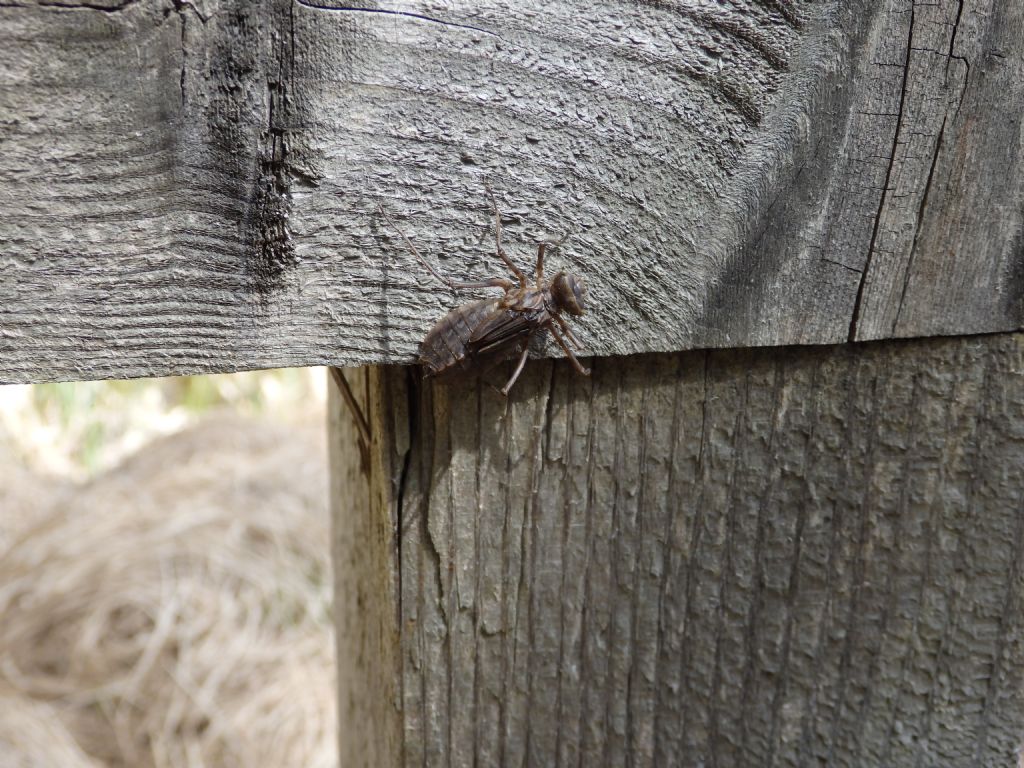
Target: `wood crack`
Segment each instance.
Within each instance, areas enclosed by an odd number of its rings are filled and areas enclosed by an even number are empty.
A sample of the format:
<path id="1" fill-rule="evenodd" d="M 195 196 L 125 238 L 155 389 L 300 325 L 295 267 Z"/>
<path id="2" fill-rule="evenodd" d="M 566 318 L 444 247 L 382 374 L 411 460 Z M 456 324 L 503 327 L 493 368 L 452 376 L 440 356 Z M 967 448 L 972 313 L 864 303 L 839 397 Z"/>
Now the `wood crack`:
<path id="1" fill-rule="evenodd" d="M 566 600 L 564 596 L 568 593 L 570 588 L 568 584 L 569 568 L 563 565 L 560 583 L 560 588 L 563 596 L 558 614 L 559 628 L 559 640 L 555 708 L 558 718 L 558 724 L 555 743 L 555 755 L 562 755 L 565 731 L 571 725 L 564 713 L 564 695 L 563 672 L 567 663 L 567 639 Z M 561 531 L 561 546 L 563 551 L 567 551 L 569 546 L 572 516 L 575 510 L 569 490 L 568 474 L 573 461 L 573 441 L 575 412 L 571 394 L 575 386 L 575 380 L 572 376 L 567 385 L 567 395 L 565 405 L 567 410 L 566 439 L 564 458 L 564 469 L 560 484 L 560 496 L 563 507 Z M 548 418 L 546 422 L 549 442 L 553 436 L 550 429 L 551 421 L 551 404 L 555 395 L 555 378 L 557 366 L 552 364 L 552 374 L 548 398 Z"/>
<path id="2" fill-rule="evenodd" d="M 418 389 L 415 382 L 414 369 L 410 368 L 407 373 L 404 390 L 401 394 L 405 396 L 408 419 L 408 441 L 399 459 L 401 465 L 396 482 L 392 479 L 396 501 L 394 546 L 395 568 L 395 589 L 398 627 L 403 618 L 402 545 L 406 530 L 406 518 L 407 492 L 409 487 L 413 453 L 420 440 L 418 430 L 420 422 Z M 371 389 L 369 369 L 366 370 L 366 389 L 369 400 Z M 404 692 L 400 691 L 399 699 L 404 701 Z M 367 423 L 367 434 L 371 432 Z M 371 441 L 368 448 L 373 446 Z"/>
<path id="3" fill-rule="evenodd" d="M 344 12 L 378 14 L 413 19 L 456 29 L 461 29 L 473 31 L 500 39 L 500 35 L 492 31 L 471 25 L 449 21 L 430 16 L 404 11 L 385 9 L 350 6 L 321 5 L 308 0 L 293 0 L 298 4 L 312 9 L 333 12 Z"/>
<path id="4" fill-rule="evenodd" d="M 627 703 L 625 721 L 625 740 L 627 752 L 632 747 L 638 736 L 632 704 L 638 677 L 642 674 L 637 668 L 639 652 L 637 628 L 641 606 L 641 562 L 643 551 L 641 543 L 644 539 L 644 523 L 648 506 L 645 502 L 647 498 L 645 483 L 641 482 L 636 492 L 635 534 L 637 545 L 634 554 L 634 569 L 632 583 L 633 604 L 630 613 L 628 636 L 630 654 L 626 677 L 625 699 Z M 638 434 L 635 439 L 637 445 L 639 466 L 647 466 L 648 446 L 648 417 L 650 412 L 649 401 L 651 388 L 644 383 L 640 399 L 640 414 L 638 420 Z"/>
<path id="5" fill-rule="evenodd" d="M 966 57 L 958 55 L 954 53 L 957 37 L 960 29 L 960 25 L 964 8 L 964 0 L 959 0 L 959 4 L 950 39 L 950 43 L 947 55 L 946 76 L 948 85 L 949 71 L 949 67 L 952 61 L 956 60 L 963 63 L 965 69 L 964 74 L 963 82 L 958 99 L 956 109 L 954 113 L 954 121 L 958 120 L 967 89 L 970 78 L 970 62 Z"/>
<path id="6" fill-rule="evenodd" d="M 179 82 L 180 95 L 182 111 L 185 111 L 186 103 L 187 99 L 186 94 L 186 82 L 188 65 L 187 30 L 186 17 L 179 3 L 175 3 L 175 10 L 179 16 L 180 26 L 181 68 Z"/>
<path id="7" fill-rule="evenodd" d="M 591 626 L 591 613 L 592 603 L 586 597 L 591 579 L 591 566 L 593 561 L 594 535 L 593 517 L 595 508 L 594 495 L 594 480 L 598 472 L 595 444 L 598 425 L 595 410 L 597 386 L 591 383 L 589 389 L 589 395 L 585 408 L 589 418 L 586 445 L 586 482 L 587 492 L 584 507 L 585 530 L 584 539 L 585 560 L 582 569 L 582 578 L 584 598 L 579 612 L 580 633 L 578 667 L 580 671 L 581 688 L 580 705 L 576 724 L 576 732 L 582 735 L 585 730 L 588 707 L 590 686 L 592 675 L 588 673 L 590 666 L 587 651 L 588 630 Z M 597 360 L 592 367 L 592 377 L 598 372 Z"/>
<path id="8" fill-rule="evenodd" d="M 925 186 L 917 216 L 914 238 L 908 256 L 904 271 L 904 279 L 898 304 L 889 333 L 895 334 L 899 323 L 901 313 L 904 307 L 912 275 L 913 262 L 923 230 L 924 218 L 931 190 L 935 172 L 942 150 L 948 115 L 943 119 L 937 138 Z"/>
<path id="9" fill-rule="evenodd" d="M 907 96 L 915 20 L 915 2 L 911 2 L 908 29 L 906 53 L 903 70 L 900 98 L 892 144 L 884 181 L 867 252 L 853 308 L 847 339 L 851 342 L 857 340 L 857 333 L 864 296 L 883 215 L 888 197 L 892 173 L 895 165 Z"/>
<path id="10" fill-rule="evenodd" d="M 88 10 L 106 13 L 118 13 L 139 2 L 139 0 L 126 0 L 118 5 L 113 6 L 87 2 L 63 3 L 50 0 L 44 0 L 31 4 L 24 3 L 4 2 L 0 3 L 0 8 L 43 8 L 75 10 Z"/>
<path id="11" fill-rule="evenodd" d="M 623 578 L 620 570 L 624 567 L 622 532 L 622 518 L 625 513 L 623 495 L 627 477 L 625 470 L 625 425 L 627 418 L 623 405 L 625 372 L 619 367 L 615 372 L 615 399 L 612 411 L 614 422 L 614 447 L 612 453 L 612 496 L 609 513 L 611 523 L 609 547 L 612 553 L 609 582 L 611 586 L 610 594 L 605 595 L 609 610 L 609 617 L 614 617 L 618 608 Z M 614 678 L 613 667 L 620 650 L 615 642 L 614 619 L 609 618 L 608 628 L 609 640 L 606 659 L 606 673 L 609 680 Z M 615 697 L 606 697 L 601 721 L 605 730 L 624 729 L 624 724 L 616 722 L 614 709 Z M 612 752 L 613 739 L 605 738 L 602 753 L 602 763 L 609 766 L 615 763 Z"/>

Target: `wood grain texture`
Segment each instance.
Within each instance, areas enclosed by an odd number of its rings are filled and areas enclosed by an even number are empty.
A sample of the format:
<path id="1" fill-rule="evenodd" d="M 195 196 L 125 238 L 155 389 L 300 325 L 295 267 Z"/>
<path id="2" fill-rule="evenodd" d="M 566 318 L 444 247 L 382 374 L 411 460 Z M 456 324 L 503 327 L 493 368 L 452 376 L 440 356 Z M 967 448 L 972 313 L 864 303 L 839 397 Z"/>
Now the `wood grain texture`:
<path id="1" fill-rule="evenodd" d="M 347 4 L 305 0 L 94 0 L 0 0 L 0 382 L 173 374 L 284 365 L 409 362 L 426 332 L 447 309 L 464 301 L 429 280 L 376 211 L 383 202 L 427 256 L 455 277 L 480 278 L 497 273 L 482 186 L 489 178 L 504 206 L 508 247 L 525 263 L 538 236 L 572 235 L 551 263 L 577 271 L 590 285 L 592 310 L 579 330 L 589 353 L 610 354 L 1008 330 L 1024 326 L 1024 272 L 1021 116 L 1024 112 L 1024 5 L 1004 0 L 704 0 L 575 2 L 424 0 Z"/>
<path id="2" fill-rule="evenodd" d="M 328 423 L 331 476 L 332 552 L 336 616 L 345 619 L 336 623 L 340 766 L 390 766 L 399 764 L 402 752 L 400 709 L 402 680 L 398 673 L 399 653 L 397 618 L 397 528 L 390 514 L 392 493 L 389 478 L 378 471 L 389 457 L 378 454 L 384 445 L 395 450 L 395 435 L 369 446 L 361 439 L 360 431 L 334 380 L 328 376 Z M 360 413 L 366 413 L 367 397 L 383 390 L 369 385 L 368 375 L 378 375 L 374 369 L 343 371 L 351 391 L 361 400 Z"/>
<path id="3" fill-rule="evenodd" d="M 389 479 L 385 508 L 342 513 L 339 529 L 368 520 L 397 520 L 398 540 L 378 567 L 398 574 L 394 674 L 401 677 L 402 765 L 1013 766 L 1021 738 L 1024 655 L 1024 335 L 975 338 L 746 351 L 678 353 L 595 361 L 592 379 L 579 378 L 563 361 L 531 364 L 511 399 L 502 399 L 484 382 L 421 387 L 404 368 L 374 368 L 371 426 L 382 439 L 372 472 Z M 352 608 L 338 615 L 339 627 L 362 622 L 365 615 Z"/>

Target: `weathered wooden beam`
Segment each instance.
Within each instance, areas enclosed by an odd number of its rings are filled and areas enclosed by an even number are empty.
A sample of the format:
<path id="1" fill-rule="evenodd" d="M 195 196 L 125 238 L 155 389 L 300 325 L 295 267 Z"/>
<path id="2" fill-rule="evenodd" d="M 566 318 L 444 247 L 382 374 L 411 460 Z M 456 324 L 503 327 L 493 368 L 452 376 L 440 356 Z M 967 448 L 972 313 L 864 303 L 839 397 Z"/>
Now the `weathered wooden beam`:
<path id="1" fill-rule="evenodd" d="M 531 365 L 512 399 L 500 398 L 484 380 L 426 387 L 404 367 L 371 368 L 368 412 L 375 443 L 362 495 L 335 507 L 339 531 L 364 530 L 364 535 L 337 547 L 344 596 L 338 602 L 339 664 L 366 671 L 365 687 L 341 693 L 350 702 L 342 743 L 344 765 L 806 765 L 937 766 L 1014 765 L 1021 738 L 1024 655 L 1024 335 L 763 350 L 664 354 L 595 361 L 593 378 L 579 378 L 562 362 Z M 387 763 L 368 760 L 359 736 L 383 723 L 401 745 Z M 351 596 L 357 583 L 376 584 L 358 601 Z M 348 420 L 335 399 L 334 425 Z M 353 439 L 337 429 L 332 443 Z"/>
<path id="2" fill-rule="evenodd" d="M 571 233 L 554 263 L 578 271 L 590 283 L 592 311 L 579 331 L 589 353 L 602 354 L 1013 330 L 1024 326 L 1024 150 L 1019 139 L 1024 108 L 1024 5 L 1006 0 L 830 0 L 735 0 L 731 2 L 412 2 L 336 4 L 311 0 L 93 0 L 19 0 L 0 4 L 0 382 L 154 375 L 286 365 L 409 362 L 430 324 L 460 300 L 431 282 L 376 211 L 382 202 L 427 255 L 452 275 L 479 277 L 495 272 L 482 184 L 489 178 L 504 208 L 509 247 L 524 260 L 535 237 Z"/>

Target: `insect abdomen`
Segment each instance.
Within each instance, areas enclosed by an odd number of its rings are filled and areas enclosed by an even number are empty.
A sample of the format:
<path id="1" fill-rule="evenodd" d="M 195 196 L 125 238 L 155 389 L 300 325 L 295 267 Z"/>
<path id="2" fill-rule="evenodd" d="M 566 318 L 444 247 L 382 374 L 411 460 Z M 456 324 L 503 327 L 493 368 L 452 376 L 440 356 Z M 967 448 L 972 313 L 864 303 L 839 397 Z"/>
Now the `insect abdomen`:
<path id="1" fill-rule="evenodd" d="M 487 299 L 455 308 L 441 319 L 428 333 L 420 347 L 419 362 L 426 367 L 428 376 L 438 376 L 457 366 L 464 370 L 472 367 L 474 361 L 469 358 L 469 342 L 474 330 L 482 320 L 496 310 L 499 304 L 499 299 Z"/>

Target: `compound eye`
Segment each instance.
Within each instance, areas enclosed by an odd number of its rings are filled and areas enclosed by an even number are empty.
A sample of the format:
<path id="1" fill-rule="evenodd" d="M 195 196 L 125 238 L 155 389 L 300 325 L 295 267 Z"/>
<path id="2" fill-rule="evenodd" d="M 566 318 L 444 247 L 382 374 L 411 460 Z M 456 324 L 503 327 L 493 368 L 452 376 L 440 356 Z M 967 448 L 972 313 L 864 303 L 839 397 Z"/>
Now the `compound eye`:
<path id="1" fill-rule="evenodd" d="M 587 291 L 585 286 L 582 281 L 570 276 L 570 283 L 573 295 L 578 312 L 575 314 L 583 314 L 585 307 Z"/>
<path id="2" fill-rule="evenodd" d="M 586 291 L 581 280 L 570 274 L 561 273 L 556 279 L 555 284 L 559 305 L 567 312 L 575 316 L 583 315 L 584 310 Z"/>

